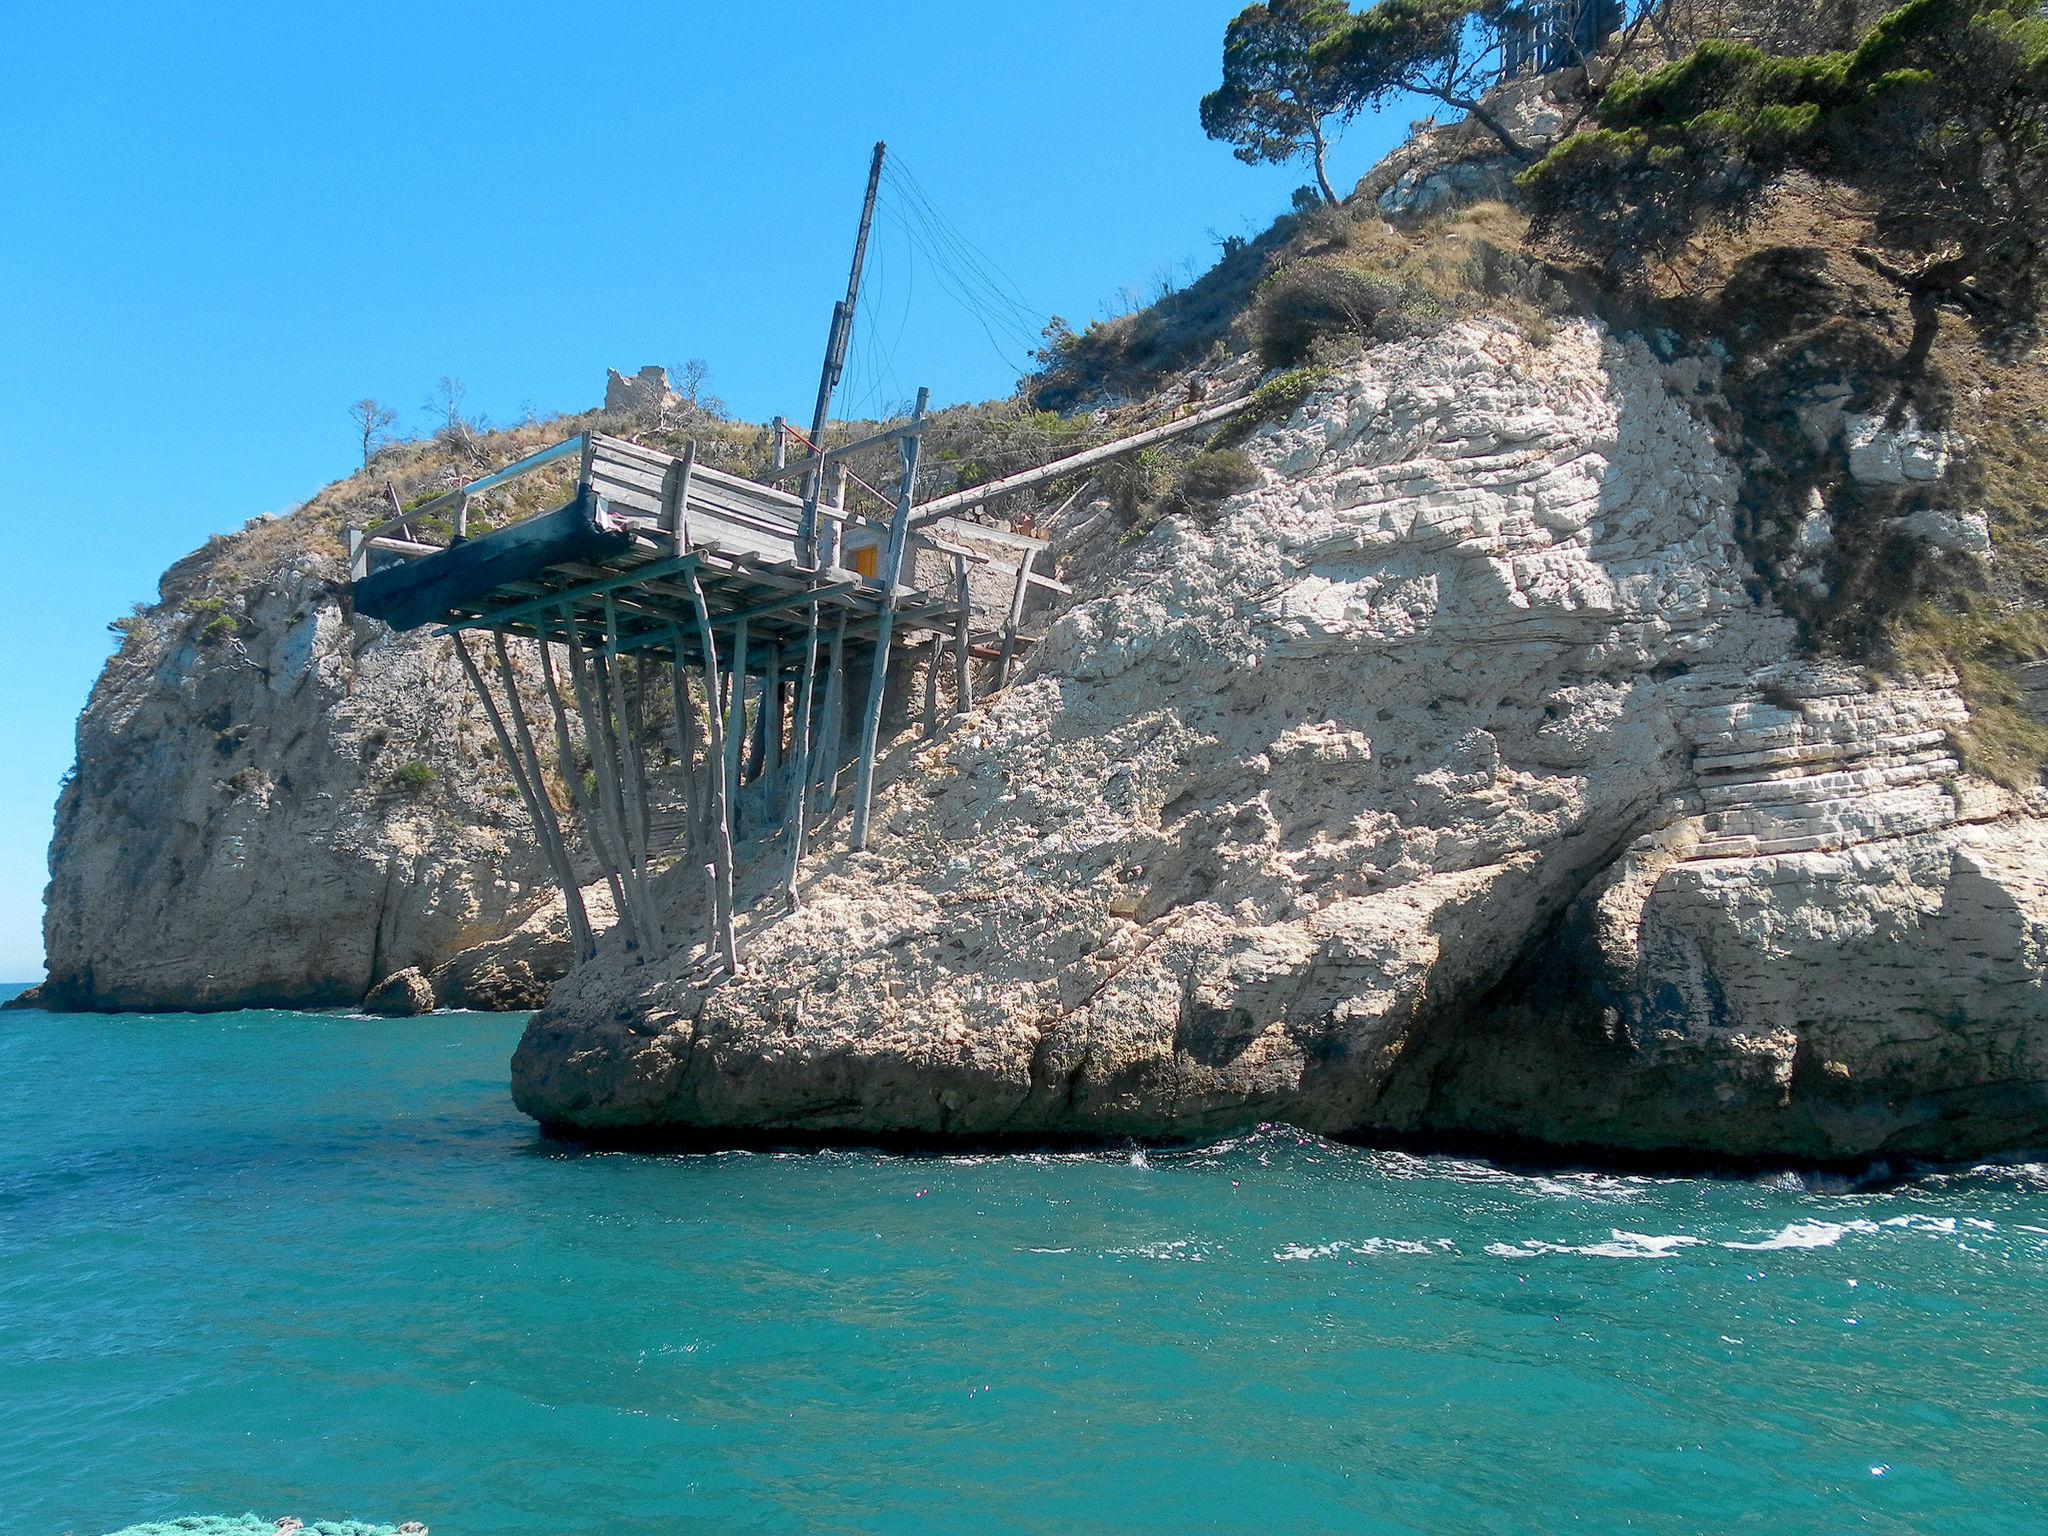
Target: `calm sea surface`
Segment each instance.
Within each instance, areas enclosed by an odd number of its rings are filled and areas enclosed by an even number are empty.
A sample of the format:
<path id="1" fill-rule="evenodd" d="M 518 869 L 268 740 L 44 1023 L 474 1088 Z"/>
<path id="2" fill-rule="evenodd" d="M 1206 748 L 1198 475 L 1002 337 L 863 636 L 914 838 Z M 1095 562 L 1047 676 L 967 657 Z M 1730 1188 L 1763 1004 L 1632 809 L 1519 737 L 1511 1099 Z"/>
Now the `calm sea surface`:
<path id="1" fill-rule="evenodd" d="M 467 1015 L 398 1022 L 270 1013 L 183 1017 L 69 1017 L 0 1015 L 0 1533 L 89 1535 L 196 1514 L 427 1522 L 437 1536 L 705 1532 L 1846 1532 L 2013 1533 L 2048 1531 L 2048 1170 L 1992 1169 L 1869 1194 L 1760 1182 L 1505 1174 L 1474 1163 L 1369 1153 L 1272 1130 L 1192 1154 L 909 1159 L 871 1154 L 676 1156 L 586 1154 L 541 1140 L 504 1091 L 518 1020 Z"/>

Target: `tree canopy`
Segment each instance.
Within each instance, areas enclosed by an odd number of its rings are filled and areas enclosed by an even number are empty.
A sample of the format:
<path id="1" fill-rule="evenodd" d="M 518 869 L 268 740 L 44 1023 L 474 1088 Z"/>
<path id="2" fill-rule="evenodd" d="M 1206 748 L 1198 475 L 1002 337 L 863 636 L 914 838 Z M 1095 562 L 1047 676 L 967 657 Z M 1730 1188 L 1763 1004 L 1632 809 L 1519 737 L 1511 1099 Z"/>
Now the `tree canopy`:
<path id="1" fill-rule="evenodd" d="M 1303 156 L 1310 158 L 1320 193 L 1328 203 L 1339 201 L 1328 176 L 1326 122 L 1348 118 L 1360 105 L 1318 49 L 1352 19 L 1349 7 L 1340 0 L 1271 0 L 1246 7 L 1225 29 L 1222 85 L 1201 100 L 1200 119 L 1207 136 L 1234 144 L 1236 157 L 1248 164 L 1281 163 Z"/>
<path id="2" fill-rule="evenodd" d="M 1745 44 L 1711 41 L 1677 64 L 1616 83 L 1597 105 L 1597 127 L 1565 141 L 1522 179 L 1535 201 L 1540 226 L 1601 257 L 1617 276 L 1674 253 L 1710 222 L 1740 222 L 1754 211 L 1777 176 L 1803 168 L 1869 194 L 1876 250 L 1864 259 L 1923 303 L 1945 300 L 2022 319 L 2038 314 L 2048 243 L 2048 24 L 2035 0 L 1911 0 L 1882 20 L 1853 50 L 1774 59 Z"/>

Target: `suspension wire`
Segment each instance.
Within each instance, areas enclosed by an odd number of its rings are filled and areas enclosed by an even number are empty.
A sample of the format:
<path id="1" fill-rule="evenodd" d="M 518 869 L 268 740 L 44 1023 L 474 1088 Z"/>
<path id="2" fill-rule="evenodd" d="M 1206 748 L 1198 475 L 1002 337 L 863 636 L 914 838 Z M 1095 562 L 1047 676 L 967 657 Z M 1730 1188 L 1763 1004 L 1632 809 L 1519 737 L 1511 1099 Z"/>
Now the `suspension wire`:
<path id="1" fill-rule="evenodd" d="M 1014 366 L 1019 351 L 1028 357 L 1038 346 L 1046 317 L 1029 304 L 1012 278 L 992 258 L 969 240 L 935 203 L 909 167 L 894 159 L 884 167 L 884 208 L 908 239 L 912 252 L 923 252 L 943 290 L 974 319 L 999 357 Z"/>
<path id="2" fill-rule="evenodd" d="M 970 240 L 943 211 L 908 164 L 899 162 L 892 167 L 894 184 L 920 209 L 932 229 L 993 300 L 1015 320 L 1035 329 L 1042 324 L 1045 315 L 1029 302 L 1014 279 L 987 252 Z"/>

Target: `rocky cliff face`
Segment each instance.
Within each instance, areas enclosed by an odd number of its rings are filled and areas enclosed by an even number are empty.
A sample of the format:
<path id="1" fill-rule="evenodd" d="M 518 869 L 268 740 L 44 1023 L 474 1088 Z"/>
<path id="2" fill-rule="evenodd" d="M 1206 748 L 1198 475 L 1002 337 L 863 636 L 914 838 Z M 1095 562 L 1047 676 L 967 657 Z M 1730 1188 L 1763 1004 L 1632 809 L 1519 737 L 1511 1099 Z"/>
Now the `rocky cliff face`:
<path id="1" fill-rule="evenodd" d="M 1249 446 L 1263 481 L 1204 525 L 1172 519 L 1055 625 L 1014 686 L 929 744 L 899 738 L 888 761 L 871 852 L 826 851 L 794 916 L 755 923 L 738 978 L 701 987 L 683 957 L 639 967 L 612 951 L 560 983 L 514 1059 L 514 1096 L 538 1119 L 579 1129 L 942 1136 L 1186 1136 L 1277 1118 L 1337 1134 L 1459 1134 L 1638 1150 L 1772 1157 L 1957 1156 L 2039 1142 L 2048 1130 L 2048 808 L 1968 777 L 1947 744 L 1964 707 L 1939 678 L 1903 688 L 1797 660 L 1794 626 L 1759 597 L 1733 530 L 1736 478 L 1695 405 L 1715 389 L 1711 364 L 1670 364 L 1590 323 L 1571 322 L 1544 347 L 1485 322 L 1376 352 Z M 1108 564 L 1099 533 L 1067 554 L 1069 572 Z"/>
<path id="2" fill-rule="evenodd" d="M 59 803 L 45 924 L 50 978 L 42 997 L 52 1007 L 162 1009 L 356 1004 L 381 978 L 410 967 L 437 968 L 477 944 L 501 939 L 544 909 L 550 889 L 519 805 L 447 642 L 397 635 L 344 613 L 342 562 L 305 529 L 274 522 L 211 545 L 166 574 L 159 605 L 134 617 L 79 721 L 77 768 Z M 563 967 L 493 979 L 495 994 L 471 998 L 459 965 L 440 1002 L 529 1002 Z"/>

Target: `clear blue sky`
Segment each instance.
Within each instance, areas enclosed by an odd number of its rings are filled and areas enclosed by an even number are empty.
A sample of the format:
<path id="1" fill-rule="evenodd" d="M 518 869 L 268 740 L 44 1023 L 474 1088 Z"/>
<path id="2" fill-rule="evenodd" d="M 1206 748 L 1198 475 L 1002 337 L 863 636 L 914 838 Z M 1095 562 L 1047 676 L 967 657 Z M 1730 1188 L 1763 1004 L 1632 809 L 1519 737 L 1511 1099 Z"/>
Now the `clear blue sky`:
<path id="1" fill-rule="evenodd" d="M 1194 106 L 1217 77 L 1222 28 L 1242 0 L 1039 0 L 1023 6 L 628 3 L 597 6 L 312 0 L 287 5 L 13 0 L 0 114 L 0 670 L 0 981 L 41 975 L 40 902 L 53 798 L 73 755 L 72 724 L 110 644 L 105 623 L 153 594 L 161 570 L 213 534 L 296 504 L 353 464 L 346 405 L 366 393 L 403 408 L 408 429 L 439 375 L 463 379 L 472 408 L 498 420 L 597 404 L 606 368 L 707 358 L 714 388 L 743 417 L 807 416 L 829 308 L 841 285 L 871 143 L 885 138 L 956 227 L 998 261 L 1030 308 L 1079 322 L 1172 269 L 1209 264 L 1216 236 L 1262 228 L 1307 176 L 1295 167 L 1247 169 L 1199 132 Z M 875 410 L 927 383 L 941 402 L 1008 394 L 1020 369 L 951 298 L 895 219 L 884 219 L 874 252 L 876 318 L 858 348 L 849 404 Z M 1384 121 L 1355 124 L 1334 159 L 1340 186 L 1363 172 L 1401 131 Z"/>

